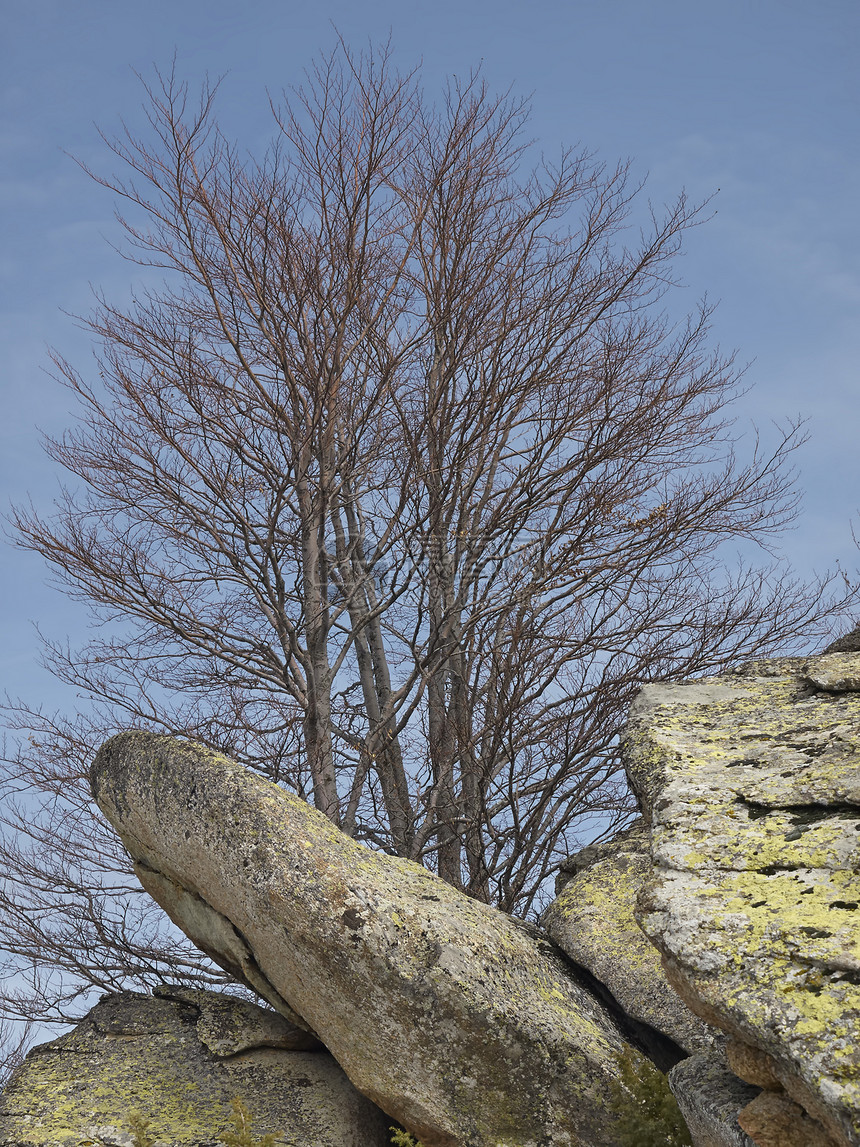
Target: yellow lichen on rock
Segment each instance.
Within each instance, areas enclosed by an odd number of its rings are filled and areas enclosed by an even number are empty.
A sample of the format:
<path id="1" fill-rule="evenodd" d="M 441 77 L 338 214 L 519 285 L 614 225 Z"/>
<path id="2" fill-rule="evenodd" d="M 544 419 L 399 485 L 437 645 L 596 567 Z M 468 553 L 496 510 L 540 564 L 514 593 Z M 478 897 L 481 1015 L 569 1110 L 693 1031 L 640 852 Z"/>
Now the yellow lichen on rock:
<path id="1" fill-rule="evenodd" d="M 605 1104 L 626 1040 L 613 1015 L 575 976 L 566 960 L 543 933 L 459 892 L 416 863 L 367 850 L 294 795 L 253 776 L 232 761 L 192 744 L 140 732 L 113 737 L 99 752 L 91 774 L 94 795 L 135 859 L 142 883 L 203 950 L 321 1038 L 358 1089 L 404 1125 L 428 1147 L 447 1147 L 466 1142 L 475 1147 L 609 1147 L 614 1142 Z"/>
<path id="2" fill-rule="evenodd" d="M 55 1147 L 86 1142 L 132 1147 L 136 1124 L 141 1136 L 163 1147 L 196 1147 L 207 1142 L 215 1147 L 231 1127 L 231 1100 L 237 1095 L 248 1097 L 257 1138 L 273 1134 L 281 1147 L 387 1147 L 386 1116 L 353 1088 L 329 1054 L 272 1047 L 282 1018 L 236 998 L 200 991 L 179 991 L 156 999 L 128 992 L 107 996 L 67 1035 L 33 1050 L 0 1095 L 0 1144 L 7 1147 Z M 228 1020 L 232 1011 L 234 1024 L 222 1023 L 219 1033 L 221 1051 L 226 1050 L 224 1028 L 233 1026 L 240 1049 L 228 1055 L 213 1053 L 206 1044 L 207 1012 Z M 259 1043 L 253 1037 L 254 1012 L 259 1018 Z"/>
<path id="3" fill-rule="evenodd" d="M 646 687 L 632 710 L 625 746 L 629 774 L 652 820 L 654 870 L 639 899 L 639 923 L 662 953 L 669 976 L 691 1008 L 771 1056 L 790 1095 L 840 1143 L 856 1143 L 860 1137 L 860 740 L 860 694 L 849 689 L 856 666 L 838 666 L 839 655 L 830 655 L 826 669 L 832 688 L 824 690 L 814 662 L 793 659 L 752 664 L 731 675 L 694 682 Z"/>
<path id="4" fill-rule="evenodd" d="M 660 1066 L 667 1071 L 682 1054 L 714 1050 L 716 1034 L 686 1007 L 665 977 L 657 950 L 646 938 L 635 919 L 634 910 L 639 889 L 651 870 L 650 841 L 647 826 L 641 820 L 605 844 L 589 846 L 565 864 L 566 881 L 540 921 L 558 945 L 599 980 L 612 994 L 629 1017 L 649 1025 L 672 1041 L 675 1049 L 667 1048 Z"/>

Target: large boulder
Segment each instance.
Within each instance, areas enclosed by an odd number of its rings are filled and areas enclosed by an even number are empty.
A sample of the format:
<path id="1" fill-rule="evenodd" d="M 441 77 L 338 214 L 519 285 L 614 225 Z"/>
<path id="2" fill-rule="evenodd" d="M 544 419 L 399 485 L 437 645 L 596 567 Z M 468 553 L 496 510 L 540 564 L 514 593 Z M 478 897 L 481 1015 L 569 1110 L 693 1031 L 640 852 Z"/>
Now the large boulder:
<path id="1" fill-rule="evenodd" d="M 639 923 L 660 951 L 669 980 L 693 1010 L 735 1037 L 728 1054 L 732 1071 L 757 1084 L 765 1075 L 772 1086 L 738 1121 L 760 1145 L 770 1141 L 762 1127 L 778 1108 L 789 1123 L 799 1107 L 805 1115 L 809 1142 L 860 1143 L 860 717 L 860 654 L 833 653 L 820 658 L 758 661 L 726 676 L 645 688 L 633 706 L 625 738 L 627 772 L 651 823 L 654 871 L 639 897 Z"/>
<path id="2" fill-rule="evenodd" d="M 666 979 L 658 952 L 643 933 L 634 916 L 637 894 L 651 871 L 650 831 L 642 819 L 607 842 L 587 847 L 565 863 L 557 885 L 558 895 L 545 912 L 541 922 L 551 938 L 578 964 L 587 969 L 632 1019 L 641 1021 L 667 1037 L 662 1047 L 655 1047 L 651 1055 L 657 1066 L 666 1072 L 685 1055 L 713 1051 L 722 1041 L 722 1036 L 692 1013 Z"/>
<path id="3" fill-rule="evenodd" d="M 276 1134 L 279 1147 L 385 1147 L 390 1119 L 354 1088 L 334 1059 L 323 1050 L 307 1051 L 308 1037 L 275 1013 L 227 995 L 180 990 L 163 992 L 160 999 L 125 992 L 104 997 L 69 1034 L 32 1050 L 0 1095 L 0 1147 L 74 1147 L 81 1143 L 131 1147 L 134 1114 L 150 1122 L 145 1134 L 161 1147 L 216 1147 L 223 1133 L 231 1130 L 231 1099 L 239 1096 L 250 1114 L 252 1135 Z"/>
<path id="4" fill-rule="evenodd" d="M 90 774 L 94 796 L 133 857 L 141 883 L 205 951 L 322 1039 L 357 1088 L 431 1147 L 610 1147 L 614 1139 L 607 1105 L 624 1039 L 610 1011 L 579 983 L 562 953 L 540 932 L 462 894 L 415 863 L 367 850 L 302 801 L 219 755 L 193 744 L 144 733 L 126 733 L 112 739 L 99 751 Z"/>

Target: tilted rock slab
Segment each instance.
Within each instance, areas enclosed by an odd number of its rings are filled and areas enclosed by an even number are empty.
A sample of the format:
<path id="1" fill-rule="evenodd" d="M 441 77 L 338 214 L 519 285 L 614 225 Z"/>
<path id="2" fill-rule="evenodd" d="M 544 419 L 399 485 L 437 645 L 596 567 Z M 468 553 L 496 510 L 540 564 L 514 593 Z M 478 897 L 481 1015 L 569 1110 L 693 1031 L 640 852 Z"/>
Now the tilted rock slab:
<path id="1" fill-rule="evenodd" d="M 166 989 L 158 999 L 128 992 L 105 996 L 69 1034 L 32 1050 L 0 1096 L 0 1147 L 72 1147 L 82 1143 L 131 1147 L 133 1139 L 130 1117 L 135 1111 L 150 1122 L 146 1134 L 161 1147 L 217 1147 L 224 1132 L 236 1130 L 231 1122 L 231 1099 L 239 1095 L 249 1112 L 254 1139 L 268 1133 L 276 1135 L 279 1147 L 385 1147 L 389 1140 L 387 1116 L 354 1088 L 332 1056 L 323 1051 L 294 1050 L 308 1039 L 277 1014 L 224 994 Z"/>
<path id="2" fill-rule="evenodd" d="M 734 674 L 678 684 L 646 686 L 634 704 L 625 736 L 626 767 L 641 804 L 652 815 L 653 876 L 640 894 L 638 919 L 660 951 L 669 980 L 697 1013 L 759 1052 L 756 1078 L 764 1060 L 772 1080 L 820 1126 L 818 1142 L 860 1144 L 860 693 L 854 691 L 860 669 L 859 654 L 831 654 L 808 662 L 798 659 L 752 662 Z M 730 1065 L 738 1075 L 751 1059 L 730 1050 Z M 754 1109 L 757 1141 L 761 1142 L 761 1123 Z"/>
<path id="3" fill-rule="evenodd" d="M 201 746 L 143 733 L 124 733 L 105 743 L 90 773 L 94 795 L 134 859 L 141 883 L 209 954 L 319 1036 L 357 1088 L 421 1139 L 425 1147 L 611 1147 L 613 1121 L 606 1111 L 610 1081 L 617 1077 L 616 1056 L 626 1045 L 609 1012 L 575 980 L 563 955 L 538 931 L 463 895 L 415 863 L 367 850 L 298 798 Z"/>
<path id="4" fill-rule="evenodd" d="M 686 1054 L 712 1052 L 725 1038 L 690 1011 L 666 979 L 657 950 L 645 936 L 634 916 L 637 894 L 652 870 L 649 826 L 641 820 L 611 840 L 582 850 L 565 863 L 556 886 L 559 894 L 546 910 L 540 922 L 550 937 L 574 960 L 588 970 L 611 994 L 628 1016 L 647 1024 L 665 1036 L 664 1046 L 650 1049 L 656 1066 L 666 1072 Z"/>

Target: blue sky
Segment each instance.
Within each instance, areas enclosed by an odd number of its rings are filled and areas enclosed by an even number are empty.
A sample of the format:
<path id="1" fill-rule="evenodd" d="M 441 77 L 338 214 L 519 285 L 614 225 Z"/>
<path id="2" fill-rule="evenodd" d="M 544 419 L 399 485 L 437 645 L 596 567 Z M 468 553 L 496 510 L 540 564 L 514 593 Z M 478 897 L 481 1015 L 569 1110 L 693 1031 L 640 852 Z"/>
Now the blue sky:
<path id="1" fill-rule="evenodd" d="M 122 115 L 133 126 L 142 124 L 141 89 L 134 73 L 168 65 L 175 51 L 179 73 L 193 84 L 227 72 L 219 105 L 221 124 L 251 150 L 262 149 L 270 130 L 266 93 L 300 80 L 303 66 L 334 41 L 333 23 L 354 46 L 392 36 L 395 55 L 405 68 L 423 59 L 425 88 L 432 94 L 447 73 L 465 74 L 479 61 L 492 88 L 533 95 L 532 133 L 549 155 L 577 141 L 612 163 L 628 156 L 657 204 L 671 199 L 684 186 L 694 199 L 716 194 L 713 219 L 690 236 L 680 270 L 688 286 L 673 305 L 693 306 L 703 293 L 719 303 L 713 338 L 748 362 L 750 393 L 736 409 L 742 426 L 800 415 L 810 419 L 811 441 L 799 458 L 805 514 L 784 549 L 804 574 L 841 561 L 852 574 L 860 562 L 849 528 L 860 507 L 857 363 L 860 359 L 860 155 L 858 149 L 860 6 L 856 0 L 535 0 L 528 6 L 503 0 L 338 2 L 154 0 L 5 0 L 0 67 L 0 194 L 3 233 L 0 251 L 0 392 L 2 399 L 0 478 L 3 505 L 31 496 L 39 507 L 49 506 L 57 478 L 40 451 L 37 427 L 56 434 L 72 422 L 66 395 L 45 373 L 48 343 L 86 369 L 89 342 L 64 313 L 88 310 L 91 283 L 115 298 L 126 292 L 134 271 L 111 251 L 113 201 L 63 153 L 71 152 L 106 174 L 116 169 L 93 124 L 113 133 Z M 36 664 L 37 647 L 30 621 L 56 636 L 82 634 L 83 610 L 47 587 L 39 559 L 4 546 L 0 563 L 0 607 L 3 617 L 0 687 L 50 706 L 69 703 Z"/>

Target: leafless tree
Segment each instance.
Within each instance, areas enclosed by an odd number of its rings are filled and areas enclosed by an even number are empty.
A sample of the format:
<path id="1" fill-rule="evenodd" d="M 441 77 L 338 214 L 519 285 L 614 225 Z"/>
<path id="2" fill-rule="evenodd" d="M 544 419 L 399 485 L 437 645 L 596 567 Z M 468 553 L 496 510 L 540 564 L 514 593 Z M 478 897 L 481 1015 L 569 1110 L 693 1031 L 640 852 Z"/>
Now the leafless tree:
<path id="1" fill-rule="evenodd" d="M 87 603 L 101 629 L 82 651 L 47 644 L 50 668 L 92 700 L 94 715 L 64 721 L 18 704 L 11 712 L 22 741 L 7 763 L 8 806 L 1 913 L 13 960 L 35 983 L 60 968 L 51 1006 L 61 1015 L 86 988 L 177 977 L 209 983 L 218 973 L 165 931 L 134 890 L 125 860 L 89 803 L 84 769 L 106 732 L 133 725 L 200 739 L 295 791 L 368 846 L 419 860 L 471 895 L 522 914 L 540 904 L 548 879 L 572 847 L 622 822 L 632 809 L 615 755 L 619 723 L 644 680 L 716 671 L 737 659 L 797 644 L 840 607 L 817 585 L 795 582 L 766 548 L 795 515 L 796 497 L 786 459 L 800 439 L 792 425 L 769 451 L 754 444 L 740 461 L 726 409 L 738 394 L 739 372 L 707 346 L 708 308 L 673 324 L 661 304 L 683 233 L 701 217 L 683 196 L 636 233 L 628 225 L 639 201 L 626 172 L 572 151 L 529 169 L 525 104 L 491 96 L 477 76 L 452 82 L 437 106 L 424 97 L 416 74 L 398 75 L 386 51 L 356 56 L 340 45 L 274 113 L 275 141 L 260 162 L 247 158 L 217 130 L 208 89 L 197 108 L 172 73 L 148 90 L 151 137 L 110 140 L 129 179 L 97 179 L 121 198 L 129 257 L 164 274 L 164 285 L 118 307 L 103 297 L 87 325 L 101 348 L 97 377 L 57 357 L 58 374 L 82 402 L 80 423 L 48 451 L 74 480 L 48 517 L 20 509 L 13 522 L 19 545 L 42 553 L 68 594 Z"/>
<path id="2" fill-rule="evenodd" d="M 32 1041 L 32 1032 L 33 1024 L 29 1021 L 21 1025 L 16 1025 L 0 1016 L 0 1091 L 5 1086 L 13 1072 L 21 1064 Z"/>

